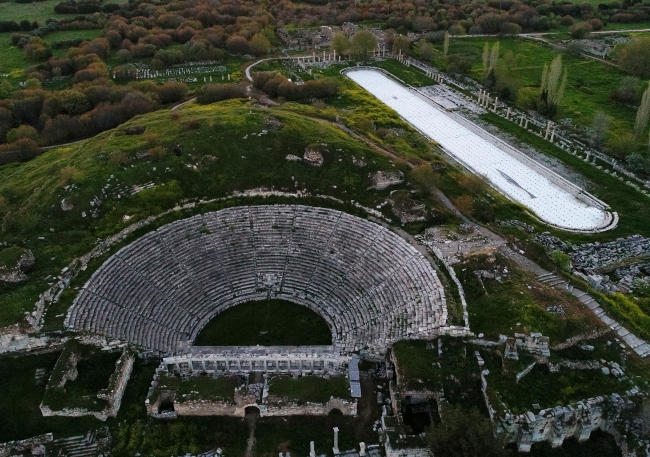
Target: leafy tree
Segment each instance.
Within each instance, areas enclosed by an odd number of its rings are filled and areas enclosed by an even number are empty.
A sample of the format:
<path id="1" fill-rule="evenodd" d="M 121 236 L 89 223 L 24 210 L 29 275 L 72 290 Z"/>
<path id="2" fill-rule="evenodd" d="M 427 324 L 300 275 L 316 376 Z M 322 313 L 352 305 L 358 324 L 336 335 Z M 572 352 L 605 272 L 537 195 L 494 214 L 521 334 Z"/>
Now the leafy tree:
<path id="1" fill-rule="evenodd" d="M 503 57 L 499 59 L 495 67 L 494 72 L 495 80 L 496 78 L 495 88 L 499 93 L 499 97 L 502 99 L 516 99 L 519 89 L 519 79 L 512 75 L 514 69 L 520 66 L 523 59 L 522 55 L 516 55 L 511 51 L 507 51 Z"/>
<path id="2" fill-rule="evenodd" d="M 635 137 L 638 140 L 642 134 L 645 129 L 647 125 L 650 114 L 650 86 L 644 92 L 642 98 L 641 103 L 637 111 L 634 129 Z"/>
<path id="3" fill-rule="evenodd" d="M 377 46 L 377 41 L 374 35 L 368 31 L 359 31 L 353 35 L 351 42 L 351 54 L 356 58 L 362 60 L 365 64 L 368 60 L 368 59 Z"/>
<path id="4" fill-rule="evenodd" d="M 270 50 L 271 45 L 269 39 L 262 33 L 256 33 L 251 39 L 249 45 L 250 51 L 257 56 L 262 56 L 267 54 Z"/>
<path id="5" fill-rule="evenodd" d="M 626 103 L 633 103 L 639 101 L 641 90 L 641 80 L 637 77 L 631 76 L 627 76 L 622 78 L 618 89 L 610 94 L 611 98 L 616 101 Z"/>
<path id="6" fill-rule="evenodd" d="M 400 49 L 403 54 L 405 54 L 409 52 L 411 43 L 407 36 L 400 35 L 396 37 L 395 37 L 394 41 L 395 53 L 399 53 Z"/>
<path id="7" fill-rule="evenodd" d="M 73 89 L 71 90 L 64 90 L 59 92 L 57 96 L 60 105 L 68 114 L 73 115 L 81 114 L 86 112 L 90 109 L 90 105 L 86 96 L 78 90 Z"/>
<path id="8" fill-rule="evenodd" d="M 571 26 L 569 29 L 569 33 L 573 39 L 583 39 L 587 37 L 591 33 L 593 29 L 592 25 L 588 22 L 581 22 Z"/>
<path id="9" fill-rule="evenodd" d="M 330 45 L 330 49 L 340 55 L 344 55 L 349 51 L 350 47 L 350 42 L 346 36 L 342 33 L 338 32 L 333 35 Z"/>
<path id="10" fill-rule="evenodd" d="M 427 63 L 431 62 L 431 61 L 433 57 L 433 47 L 428 43 L 427 42 L 423 42 L 420 46 L 420 59 Z"/>
<path id="11" fill-rule="evenodd" d="M 495 437 L 491 422 L 474 409 L 465 411 L 458 406 L 448 406 L 443 409 L 441 414 L 442 424 L 433 427 L 427 436 L 430 444 L 430 448 L 436 457 L 502 457 L 510 454 L 509 450 L 504 449 L 505 440 L 500 437 Z"/>
<path id="12" fill-rule="evenodd" d="M 38 136 L 37 130 L 33 127 L 29 125 L 21 125 L 17 127 L 12 129 L 7 132 L 7 142 L 13 143 L 21 139 L 27 139 L 36 140 Z"/>
<path id="13" fill-rule="evenodd" d="M 616 50 L 617 62 L 622 69 L 633 74 L 643 76 L 650 76 L 650 37 L 635 38 L 630 44 L 622 46 L 621 48 Z"/>
<path id="14" fill-rule="evenodd" d="M 443 53 L 445 57 L 448 55 L 449 45 L 450 34 L 447 32 L 445 32 L 444 37 L 443 49 Z"/>
<path id="15" fill-rule="evenodd" d="M 605 142 L 607 138 L 609 126 L 611 122 L 611 117 L 606 115 L 603 111 L 598 111 L 594 116 L 593 124 L 593 128 L 594 134 L 592 138 L 593 144 L 597 147 L 601 147 Z"/>
<path id="16" fill-rule="evenodd" d="M 558 55 L 552 62 L 550 66 L 545 64 L 542 76 L 542 83 L 540 89 L 540 99 L 541 103 L 538 108 L 542 114 L 546 114 L 547 116 L 552 118 L 557 112 L 561 100 L 567 83 L 567 69 L 563 71 L 561 55 Z"/>
<path id="17" fill-rule="evenodd" d="M 642 156 L 638 154 L 631 154 L 626 157 L 625 162 L 626 168 L 635 173 L 645 173 L 650 171 L 650 161 Z"/>
<path id="18" fill-rule="evenodd" d="M 227 39 L 226 45 L 228 52 L 232 54 L 246 54 L 249 48 L 247 40 L 241 36 L 236 36 L 234 35 Z"/>

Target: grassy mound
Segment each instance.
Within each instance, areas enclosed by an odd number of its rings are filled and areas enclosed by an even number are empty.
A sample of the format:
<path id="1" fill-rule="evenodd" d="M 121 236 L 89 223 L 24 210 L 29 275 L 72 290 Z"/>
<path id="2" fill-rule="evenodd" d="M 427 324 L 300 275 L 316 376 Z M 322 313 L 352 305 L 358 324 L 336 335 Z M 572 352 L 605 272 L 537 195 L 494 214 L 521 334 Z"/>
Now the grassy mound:
<path id="1" fill-rule="evenodd" d="M 328 379 L 314 376 L 306 376 L 295 378 L 287 377 L 282 377 L 272 378 L 269 387 L 269 394 L 275 396 L 284 397 L 302 403 L 308 402 L 323 403 L 327 402 L 331 397 L 340 398 L 349 398 L 348 382 L 344 376 L 335 376 Z"/>
<path id="2" fill-rule="evenodd" d="M 98 240 L 118 232 L 132 223 L 173 208 L 183 201 L 226 197 L 234 192 L 260 188 L 289 192 L 305 190 L 313 194 L 325 194 L 347 201 L 353 200 L 370 207 L 380 204 L 390 191 L 368 192 L 370 173 L 394 168 L 390 160 L 335 126 L 282 108 L 262 111 L 243 99 L 203 106 L 191 105 L 179 111 L 159 111 L 136 118 L 118 128 L 77 144 L 54 149 L 27 163 L 0 167 L 0 217 L 2 224 L 2 241 L 30 249 L 39 262 L 28 281 L 17 285 L 1 285 L 0 327 L 21 321 L 25 311 L 30 311 L 41 293 L 48 288 L 48 276 L 55 276 L 75 258 L 88 252 Z M 286 160 L 287 155 L 303 156 L 305 148 L 316 140 L 327 146 L 322 167 L 313 167 L 301 161 Z M 62 314 L 75 296 L 65 293 L 53 316 Z M 144 135 L 127 135 L 126 130 L 135 126 L 147 126 Z M 355 166 L 353 158 L 363 158 L 366 167 Z M 248 200 L 221 204 L 246 204 Z M 196 211 L 210 211 L 206 205 Z M 175 217 L 189 216 L 186 212 Z"/>
<path id="3" fill-rule="evenodd" d="M 304 306 L 282 300 L 269 300 L 241 304 L 231 308 L 219 314 L 208 323 L 200 332 L 194 343 L 201 346 L 258 345 L 328 345 L 332 343 L 331 332 L 328 325 L 321 316 Z"/>

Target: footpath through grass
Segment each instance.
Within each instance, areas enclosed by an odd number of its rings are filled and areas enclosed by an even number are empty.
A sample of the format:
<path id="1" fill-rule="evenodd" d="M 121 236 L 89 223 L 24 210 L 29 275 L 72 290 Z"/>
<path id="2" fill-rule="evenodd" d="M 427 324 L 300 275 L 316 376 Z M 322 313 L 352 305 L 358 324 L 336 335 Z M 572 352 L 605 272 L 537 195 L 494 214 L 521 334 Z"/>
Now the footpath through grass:
<path id="1" fill-rule="evenodd" d="M 330 345 L 332 341 L 331 332 L 327 323 L 322 317 L 307 307 L 283 300 L 269 300 L 265 301 L 250 302 L 238 305 L 224 311 L 211 320 L 200 332 L 194 343 L 199 346 L 231 346 L 242 345 L 247 346 L 262 345 L 266 346 L 283 345 L 295 346 L 300 345 Z"/>

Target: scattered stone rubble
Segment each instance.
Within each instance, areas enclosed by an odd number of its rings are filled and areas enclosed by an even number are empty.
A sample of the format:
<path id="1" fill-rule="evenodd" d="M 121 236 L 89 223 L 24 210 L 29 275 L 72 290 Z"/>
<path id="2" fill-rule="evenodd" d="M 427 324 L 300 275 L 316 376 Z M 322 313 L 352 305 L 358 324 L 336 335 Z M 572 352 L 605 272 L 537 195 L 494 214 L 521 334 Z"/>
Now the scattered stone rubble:
<path id="1" fill-rule="evenodd" d="M 324 162 L 324 158 L 322 152 L 319 148 L 311 146 L 313 147 L 307 147 L 304 152 L 303 156 L 303 160 L 309 165 L 316 167 L 322 166 Z"/>
<path id="2" fill-rule="evenodd" d="M 574 268 L 587 272 L 595 271 L 636 258 L 646 258 L 650 257 L 650 239 L 644 237 L 640 235 L 633 235 L 626 238 L 619 238 L 614 241 L 603 243 L 596 242 L 583 244 L 573 250 L 570 254 Z"/>
<path id="3" fill-rule="evenodd" d="M 535 229 L 531 225 L 521 221 L 517 220 L 499 220 L 497 223 L 501 226 L 511 227 L 515 227 L 523 230 L 529 233 L 533 233 Z M 547 233 L 549 232 L 544 232 Z"/>
<path id="4" fill-rule="evenodd" d="M 569 249 L 569 245 L 561 240 L 561 239 L 550 234 L 550 232 L 544 232 L 539 235 L 535 236 L 535 241 L 536 241 L 544 246 L 548 252 L 551 252 L 557 250 L 564 252 L 567 252 Z"/>
<path id="5" fill-rule="evenodd" d="M 399 219 L 402 224 L 410 223 L 413 222 L 426 221 L 427 211 L 424 203 L 407 198 L 392 196 L 387 200 L 391 207 L 393 212 Z"/>
<path id="6" fill-rule="evenodd" d="M 571 259 L 573 273 L 588 283 L 597 290 L 609 293 L 616 292 L 630 292 L 636 288 L 650 285 L 650 240 L 640 235 L 635 235 L 625 238 L 619 238 L 613 241 L 605 243 L 596 242 L 583 244 L 578 246 L 568 244 L 556 237 L 544 232 L 534 238 L 550 252 L 556 250 L 567 252 Z"/>
<path id="7" fill-rule="evenodd" d="M 35 266 L 36 261 L 32 251 L 25 249 L 21 256 L 15 265 L 0 265 L 0 282 L 14 283 L 23 281 L 27 278 L 26 274 Z"/>
<path id="8" fill-rule="evenodd" d="M 550 357 L 549 342 L 549 338 L 544 336 L 540 333 L 535 332 L 531 332 L 530 335 L 515 333 L 514 338 L 508 338 L 506 341 L 506 346 L 504 356 L 509 359 L 518 360 L 518 350 L 522 350 L 528 353 L 545 357 Z"/>
<path id="9" fill-rule="evenodd" d="M 383 190 L 391 186 L 400 184 L 404 182 L 404 174 L 400 171 L 379 171 L 370 177 L 373 185 L 370 187 L 376 190 Z"/>
<path id="10" fill-rule="evenodd" d="M 0 457 L 7 457 L 14 452 L 18 452 L 21 456 L 26 451 L 30 451 L 31 455 L 36 456 L 45 456 L 45 449 L 44 445 L 53 442 L 53 437 L 52 433 L 45 433 L 47 434 L 37 436 L 23 440 L 11 441 L 3 443 L 0 443 Z"/>

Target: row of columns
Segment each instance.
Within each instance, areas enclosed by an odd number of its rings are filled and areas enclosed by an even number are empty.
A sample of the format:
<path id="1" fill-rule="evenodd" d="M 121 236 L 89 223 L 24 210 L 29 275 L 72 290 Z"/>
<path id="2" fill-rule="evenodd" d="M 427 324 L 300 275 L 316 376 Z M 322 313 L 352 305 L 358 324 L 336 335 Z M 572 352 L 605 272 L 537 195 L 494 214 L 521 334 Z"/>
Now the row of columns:
<path id="1" fill-rule="evenodd" d="M 487 109 L 489 109 L 489 105 L 491 101 L 490 97 L 488 92 L 481 89 L 480 88 L 478 98 L 478 102 L 479 106 L 481 106 Z M 493 107 L 492 112 L 496 112 L 498 105 L 498 97 L 495 97 L 494 101 L 493 102 Z"/>
<path id="2" fill-rule="evenodd" d="M 478 102 L 479 106 L 489 109 L 491 100 L 488 92 L 481 89 L 480 88 L 478 96 Z M 548 120 L 545 132 L 544 139 L 553 142 L 554 140 L 556 125 L 550 120 Z M 519 126 L 525 129 L 528 129 L 529 120 L 523 115 L 519 117 Z M 496 112 L 498 105 L 498 97 L 495 97 L 493 104 L 492 112 Z M 506 113 L 506 120 L 509 120 L 512 112 L 509 106 Z"/>
<path id="3" fill-rule="evenodd" d="M 230 81 L 231 79 L 231 75 L 229 74 L 227 74 L 227 80 Z M 209 77 L 209 82 L 211 82 L 213 81 L 212 76 L 211 74 Z M 222 81 L 224 81 L 226 77 L 226 75 L 222 74 Z M 208 82 L 206 76 L 203 77 L 204 81 L 204 82 Z"/>
<path id="4" fill-rule="evenodd" d="M 340 369 L 340 365 L 334 361 L 319 359 L 307 359 L 290 360 L 284 359 L 262 360 L 219 359 L 217 360 L 196 360 L 184 362 L 177 362 L 174 364 L 177 372 L 181 372 L 181 364 L 186 362 L 190 371 L 197 371 L 194 367 L 194 363 L 199 363 L 202 371 L 206 372 L 211 371 L 255 371 L 259 370 L 266 371 L 300 371 L 304 370 L 333 371 Z M 206 365 L 207 362 L 212 362 L 214 369 Z M 242 362 L 247 362 L 245 366 L 242 367 Z"/>

